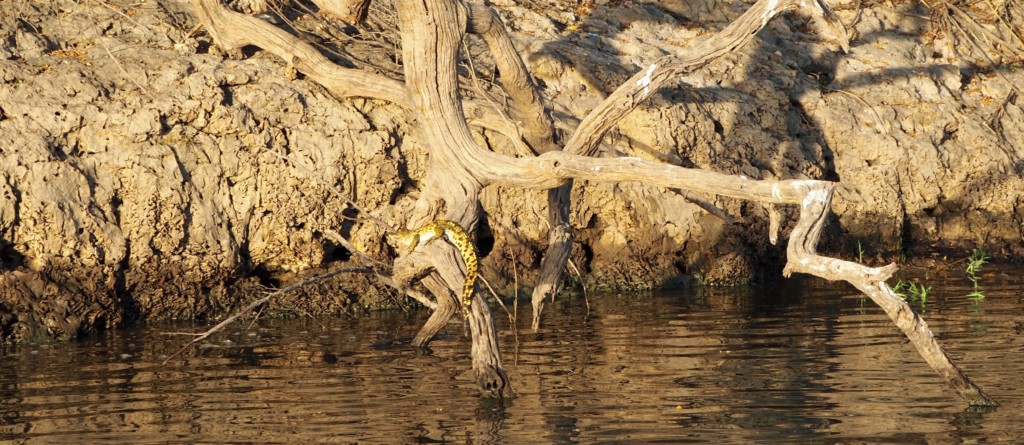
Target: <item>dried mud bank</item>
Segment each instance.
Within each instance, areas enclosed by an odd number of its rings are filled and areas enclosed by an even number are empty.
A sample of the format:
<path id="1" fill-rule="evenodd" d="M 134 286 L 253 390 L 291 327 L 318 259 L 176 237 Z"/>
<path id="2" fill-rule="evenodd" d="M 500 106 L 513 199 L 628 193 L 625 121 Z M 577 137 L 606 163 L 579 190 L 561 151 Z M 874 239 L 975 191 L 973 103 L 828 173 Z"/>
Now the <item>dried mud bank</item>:
<path id="1" fill-rule="evenodd" d="M 238 306 L 262 285 L 289 282 L 347 262 L 351 255 L 324 234 L 334 229 L 368 254 L 386 262 L 393 254 L 378 224 L 353 220 L 346 198 L 394 226 L 407 217 L 425 167 L 425 151 L 400 108 L 377 100 L 337 100 L 272 57 L 254 50 L 241 60 L 229 60 L 212 49 L 185 1 L 16 1 L 0 3 L 0 285 L 0 337 L 7 340 L 37 334 L 67 336 L 135 319 L 214 317 Z M 773 22 L 752 46 L 711 65 L 683 87 L 665 90 L 626 119 L 605 145 L 603 156 L 634 156 L 759 178 L 821 178 L 841 181 L 828 248 L 851 255 L 858 240 L 870 255 L 920 254 L 945 249 L 956 252 L 983 245 L 996 259 L 1024 258 L 1024 103 L 1011 94 L 1011 86 L 1024 84 L 1021 69 L 980 70 L 959 57 L 951 40 L 933 32 L 924 12 L 905 6 L 839 10 L 859 36 L 845 55 L 813 37 L 797 14 Z M 596 186 L 576 183 L 572 220 L 578 236 L 572 259 L 593 287 L 657 287 L 686 281 L 741 282 L 774 263 L 784 252 L 768 243 L 766 210 L 748 203 L 710 197 L 737 221 L 731 225 L 686 201 L 683 194 L 634 185 Z M 590 111 L 609 91 L 652 60 L 724 26 L 747 6 L 738 2 L 598 2 L 596 9 L 527 9 L 508 1 L 495 1 L 557 117 L 569 121 Z M 547 238 L 545 194 L 491 187 L 483 198 L 487 219 L 480 229 L 484 275 L 501 288 L 531 283 Z M 394 294 L 371 276 L 348 275 L 275 303 L 277 309 L 329 315 L 392 300 Z M 510 151 L 499 138 L 482 133 L 480 141 Z"/>

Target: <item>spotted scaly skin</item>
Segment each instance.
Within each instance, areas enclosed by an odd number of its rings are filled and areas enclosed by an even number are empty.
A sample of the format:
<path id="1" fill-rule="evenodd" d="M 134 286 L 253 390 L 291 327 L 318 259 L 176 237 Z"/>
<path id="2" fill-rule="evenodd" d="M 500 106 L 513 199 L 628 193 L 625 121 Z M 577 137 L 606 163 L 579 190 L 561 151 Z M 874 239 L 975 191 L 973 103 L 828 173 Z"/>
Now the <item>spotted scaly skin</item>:
<path id="1" fill-rule="evenodd" d="M 466 276 L 460 300 L 464 317 L 469 318 L 471 305 L 478 271 L 478 254 L 474 244 L 463 228 L 459 225 L 449 220 L 434 220 L 414 230 L 401 230 L 396 234 L 395 239 L 398 245 L 408 245 L 408 252 L 412 252 L 420 243 L 426 243 L 435 239 L 445 238 L 458 249 L 466 267 Z"/>

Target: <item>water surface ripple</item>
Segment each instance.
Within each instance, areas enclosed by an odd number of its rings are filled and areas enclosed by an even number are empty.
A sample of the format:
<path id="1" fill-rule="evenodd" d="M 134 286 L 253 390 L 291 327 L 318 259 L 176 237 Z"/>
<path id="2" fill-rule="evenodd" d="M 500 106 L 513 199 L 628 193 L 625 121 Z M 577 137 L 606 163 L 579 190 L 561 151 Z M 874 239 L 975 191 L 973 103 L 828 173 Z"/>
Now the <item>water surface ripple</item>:
<path id="1" fill-rule="evenodd" d="M 521 307 L 518 335 L 497 307 L 503 351 L 516 397 L 506 402 L 481 399 L 469 372 L 468 342 L 460 325 L 453 322 L 427 353 L 407 345 L 428 313 L 377 313 L 361 319 L 282 319 L 241 322 L 166 367 L 160 362 L 188 339 L 167 333 L 203 330 L 206 326 L 158 325 L 101 334 L 71 343 L 11 345 L 0 351 L 0 440 L 15 443 L 576 443 L 896 443 L 1013 442 L 1024 435 L 1019 415 L 1024 407 L 1024 347 L 1021 340 L 1024 286 L 1013 270 L 984 280 L 987 299 L 972 301 L 962 279 L 935 280 L 926 305 L 914 303 L 957 362 L 1003 406 L 993 410 L 968 410 L 929 368 L 881 311 L 849 287 L 808 279 L 787 281 L 767 286 L 689 290 L 646 294 L 589 296 L 589 313 L 582 297 L 563 298 L 548 307 L 543 331 L 530 332 L 527 307 Z"/>

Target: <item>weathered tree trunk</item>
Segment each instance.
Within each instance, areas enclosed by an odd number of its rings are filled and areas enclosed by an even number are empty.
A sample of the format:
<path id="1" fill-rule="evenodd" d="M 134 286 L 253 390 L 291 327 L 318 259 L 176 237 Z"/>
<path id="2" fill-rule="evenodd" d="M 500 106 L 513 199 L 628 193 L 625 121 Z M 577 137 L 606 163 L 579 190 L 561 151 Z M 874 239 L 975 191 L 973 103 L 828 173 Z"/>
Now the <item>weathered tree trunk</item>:
<path id="1" fill-rule="evenodd" d="M 632 158 L 592 158 L 605 133 L 655 90 L 744 45 L 778 13 L 799 9 L 809 14 L 846 49 L 847 37 L 841 23 L 821 1 L 785 0 L 760 0 L 723 31 L 680 53 L 664 57 L 633 76 L 584 119 L 561 151 L 554 140 L 551 122 L 523 64 L 497 19 L 487 9 L 451 0 L 395 1 L 401 30 L 405 83 L 334 66 L 307 45 L 254 19 L 223 11 L 215 0 L 195 0 L 196 9 L 218 43 L 230 49 L 249 42 L 270 50 L 340 96 L 358 95 L 390 100 L 405 106 L 429 146 L 429 165 L 423 189 L 409 223 L 411 228 L 441 217 L 473 229 L 480 218 L 478 195 L 483 188 L 491 184 L 549 190 L 551 245 L 543 263 L 542 280 L 534 295 L 534 328 L 538 326 L 544 297 L 557 291 L 573 239 L 567 224 L 569 180 L 583 179 L 596 183 L 637 182 L 703 194 L 749 200 L 769 206 L 771 241 L 777 240 L 780 221 L 775 205 L 801 205 L 800 217 L 790 237 L 786 273 L 799 272 L 854 284 L 885 310 L 934 369 L 970 404 L 993 404 L 944 354 L 919 316 L 884 283 L 896 267 L 872 268 L 818 255 L 815 250 L 830 204 L 834 183 L 812 180 L 758 180 Z M 444 243 L 433 243 L 395 261 L 394 273 L 397 283 L 420 281 L 437 299 L 437 308 L 413 342 L 424 346 L 457 311 L 456 290 L 460 288 L 465 275 L 455 249 Z M 460 98 L 456 68 L 458 50 L 467 28 L 482 35 L 494 54 L 512 103 L 510 110 L 514 126 L 503 119 L 504 113 Z M 475 295 L 469 324 L 473 337 L 473 368 L 483 389 L 503 394 L 508 384 L 499 353 L 493 321 L 485 303 Z M 539 153 L 536 157 L 514 158 L 482 149 L 474 142 L 468 122 L 476 120 Z"/>
<path id="2" fill-rule="evenodd" d="M 411 227 L 417 227 L 431 220 L 444 218 L 470 228 L 475 227 L 480 211 L 478 196 L 484 184 L 478 180 L 470 165 L 464 162 L 465 154 L 477 149 L 466 121 L 459 96 L 456 68 L 459 47 L 463 38 L 468 17 L 466 9 L 460 3 L 396 1 L 403 44 L 402 49 L 407 89 L 413 99 L 412 114 L 422 119 L 419 127 L 431 149 L 425 186 L 411 219 Z M 495 328 L 486 304 L 476 296 L 469 323 L 473 339 L 472 353 L 474 373 L 484 389 L 502 394 L 508 383 L 498 352 Z M 448 294 L 454 289 L 460 289 L 465 276 L 457 261 L 451 261 L 454 249 L 447 245 L 426 251 L 429 260 L 421 262 L 406 261 L 396 262 L 396 272 L 405 275 L 404 268 L 418 270 L 431 263 L 446 283 L 430 280 L 424 284 L 437 296 Z M 452 316 L 450 311 L 437 311 L 435 323 L 428 323 L 416 338 L 421 342 L 434 335 L 436 327 Z M 451 305 L 455 298 L 437 298 Z"/>
<path id="3" fill-rule="evenodd" d="M 511 97 L 511 116 L 522 130 L 522 136 L 537 155 L 561 149 L 555 140 L 554 124 L 528 71 L 496 13 L 488 7 L 474 4 L 470 9 L 469 31 L 483 37 L 494 57 L 496 66 L 501 74 L 500 79 Z M 534 288 L 532 300 L 533 314 L 532 328 L 538 331 L 545 298 L 555 295 L 560 287 L 571 250 L 573 235 L 569 222 L 570 196 L 573 183 L 570 178 L 562 185 L 548 191 L 548 206 L 549 242 L 541 267 L 541 274 Z"/>

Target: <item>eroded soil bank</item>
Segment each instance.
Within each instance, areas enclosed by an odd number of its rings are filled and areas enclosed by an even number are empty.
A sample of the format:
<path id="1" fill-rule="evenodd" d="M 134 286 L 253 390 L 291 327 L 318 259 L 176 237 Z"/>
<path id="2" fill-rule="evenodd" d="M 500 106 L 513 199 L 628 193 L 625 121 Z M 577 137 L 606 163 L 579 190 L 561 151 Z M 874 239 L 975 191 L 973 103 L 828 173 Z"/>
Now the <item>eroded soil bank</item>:
<path id="1" fill-rule="evenodd" d="M 424 171 L 427 153 L 400 107 L 376 100 L 338 100 L 270 55 L 254 49 L 237 61 L 216 52 L 185 1 L 13 1 L 0 2 L 0 337 L 5 340 L 39 334 L 61 337 L 137 319 L 213 317 L 235 308 L 264 286 L 292 282 L 355 259 L 325 235 L 333 229 L 371 256 L 386 262 L 394 255 L 379 224 L 349 218 L 357 213 L 346 200 L 397 227 L 407 217 Z M 833 4 L 857 36 L 849 55 L 818 39 L 798 13 L 773 22 L 752 46 L 714 63 L 699 74 L 700 87 L 667 89 L 627 118 L 607 142 L 602 156 L 636 156 L 756 178 L 820 178 L 841 181 L 825 250 L 850 258 L 859 244 L 870 262 L 937 252 L 963 256 L 979 245 L 1004 262 L 1024 258 L 1024 107 L 1012 86 L 1024 84 L 1020 64 L 995 67 L 993 57 L 935 26 L 924 7 L 900 3 L 867 7 Z M 576 183 L 572 219 L 578 235 L 573 260 L 591 287 L 656 287 L 690 281 L 733 282 L 749 280 L 758 270 L 774 277 L 782 250 L 768 244 L 766 210 L 748 203 L 706 196 L 737 220 L 732 226 L 687 202 L 681 193 L 634 185 L 600 186 Z M 558 121 L 568 129 L 638 68 L 723 26 L 747 7 L 743 2 L 603 2 L 527 8 L 510 1 L 495 1 Z M 482 198 L 488 219 L 479 229 L 484 275 L 501 288 L 530 286 L 547 238 L 545 193 L 492 187 Z M 275 302 L 274 308 L 316 314 L 345 312 L 394 300 L 395 293 L 370 275 L 348 274 Z M 495 136 L 481 134 L 480 141 L 500 150 L 510 150 Z M 469 53 L 478 57 L 478 42 L 469 41 Z M 489 70 L 486 58 L 472 69 Z"/>

